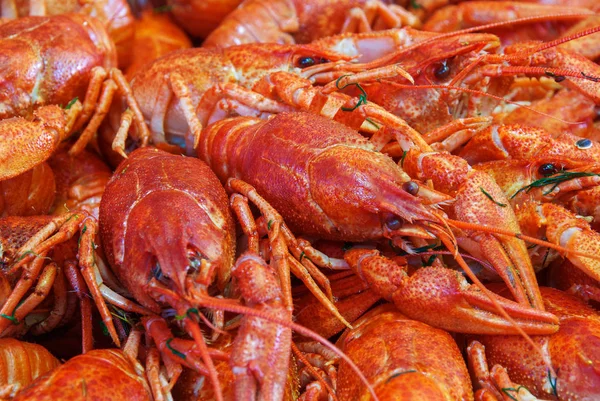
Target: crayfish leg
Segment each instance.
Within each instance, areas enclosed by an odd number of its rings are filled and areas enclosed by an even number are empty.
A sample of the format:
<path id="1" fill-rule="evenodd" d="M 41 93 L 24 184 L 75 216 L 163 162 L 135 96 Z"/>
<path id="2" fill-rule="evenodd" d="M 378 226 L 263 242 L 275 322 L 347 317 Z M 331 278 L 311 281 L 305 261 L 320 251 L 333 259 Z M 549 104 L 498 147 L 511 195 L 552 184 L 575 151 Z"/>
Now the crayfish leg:
<path id="1" fill-rule="evenodd" d="M 64 266 L 65 270 L 65 274 L 79 301 L 79 307 L 81 316 L 82 344 L 82 355 L 93 349 L 93 344 L 92 311 L 91 297 L 87 289 L 87 286 L 75 261 L 66 261 Z"/>
<path id="2" fill-rule="evenodd" d="M 125 99 L 126 104 L 133 113 L 133 120 L 135 123 L 143 146 L 147 145 L 150 135 L 149 131 L 138 103 L 134 96 L 130 86 L 120 70 L 113 68 L 108 73 L 101 67 L 96 67 L 94 70 L 91 83 L 86 94 L 82 115 L 75 123 L 73 129 L 81 128 L 89 119 L 88 124 L 75 143 L 69 151 L 69 155 L 75 155 L 82 151 L 91 140 L 93 136 L 97 131 L 109 110 L 113 102 L 115 93 L 119 91 Z M 90 113 L 93 108 L 93 114 Z"/>
<path id="3" fill-rule="evenodd" d="M 149 285 L 149 291 L 162 296 L 166 299 L 168 303 L 174 306 L 180 316 L 184 316 L 183 321 L 186 331 L 193 339 L 196 346 L 196 351 L 204 364 L 201 364 L 199 359 L 195 357 L 188 358 L 189 352 L 184 353 L 175 348 L 171 345 L 175 340 L 164 319 L 152 316 L 142 318 L 143 323 L 157 345 L 162 355 L 172 359 L 179 363 L 201 372 L 208 376 L 213 386 L 215 399 L 219 401 L 223 401 L 223 395 L 217 371 L 214 364 L 205 340 L 199 325 L 192 317 L 193 313 L 198 311 L 191 307 L 190 303 L 182 298 L 177 294 L 158 283 L 153 279 Z M 167 348 L 171 353 L 167 353 Z"/>
<path id="4" fill-rule="evenodd" d="M 469 368 L 473 375 L 477 383 L 479 388 L 476 393 L 476 399 L 485 400 L 505 400 L 507 395 L 509 399 L 523 400 L 538 400 L 529 391 L 525 386 L 518 385 L 512 382 L 506 369 L 499 365 L 494 365 L 490 372 L 485 352 L 485 347 L 479 341 L 472 341 L 467 348 L 467 357 Z"/>
<path id="5" fill-rule="evenodd" d="M 302 254 L 297 241 L 286 226 L 280 214 L 263 198 L 257 192 L 255 188 L 241 180 L 235 179 L 230 179 L 227 184 L 230 189 L 244 196 L 244 198 L 232 198 L 232 203 L 245 202 L 251 201 L 256 206 L 267 221 L 267 232 L 271 246 L 272 258 L 275 268 L 278 273 L 284 299 L 287 308 L 291 312 L 293 308 L 290 275 L 291 271 L 306 284 L 309 289 L 327 309 L 348 327 L 351 327 L 349 322 L 341 315 L 331 300 L 331 288 L 328 280 L 314 265 L 311 261 Z M 248 205 L 243 207 L 238 206 L 233 210 L 241 214 L 240 222 L 246 221 L 251 218 L 250 210 Z M 316 280 L 320 282 L 325 289 L 327 296 L 317 285 Z M 245 230 L 251 232 L 251 227 Z"/>

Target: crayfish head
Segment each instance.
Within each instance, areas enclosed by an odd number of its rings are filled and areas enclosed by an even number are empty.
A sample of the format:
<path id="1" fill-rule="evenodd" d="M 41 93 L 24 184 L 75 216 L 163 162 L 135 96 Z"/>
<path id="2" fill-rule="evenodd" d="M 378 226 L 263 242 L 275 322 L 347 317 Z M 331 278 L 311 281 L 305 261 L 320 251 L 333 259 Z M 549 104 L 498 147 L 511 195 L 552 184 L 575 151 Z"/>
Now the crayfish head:
<path id="1" fill-rule="evenodd" d="M 231 267 L 233 260 L 233 240 L 230 236 L 234 229 L 227 224 L 232 222 L 209 215 L 209 208 L 203 210 L 191 197 L 176 191 L 160 191 L 145 196 L 130 213 L 124 247 L 130 250 L 126 253 L 120 272 L 136 299 L 148 307 L 157 306 L 155 301 L 150 298 L 145 288 L 148 282 L 154 279 L 179 294 L 186 295 L 191 291 L 207 294 L 215 287 L 222 289 L 229 280 Z M 160 218 L 156 218 L 156 212 L 160 210 Z M 128 270 L 138 271 L 132 274 Z"/>
<path id="2" fill-rule="evenodd" d="M 103 246 L 108 260 L 116 274 L 139 303 L 155 311 L 160 307 L 148 290 L 148 284 L 154 280 L 183 297 L 187 296 L 191 287 L 200 291 L 210 292 L 215 287 L 221 292 L 230 280 L 230 273 L 235 251 L 235 227 L 228 206 L 228 197 L 218 179 L 206 164 L 194 158 L 184 158 L 149 148 L 141 148 L 131 153 L 128 159 L 120 165 L 107 185 L 100 206 L 100 229 Z"/>
<path id="3" fill-rule="evenodd" d="M 309 45 L 255 44 L 248 44 L 224 49 L 225 54 L 245 81 L 248 86 L 252 86 L 254 82 L 271 73 L 281 71 L 293 73 L 308 79 L 319 73 L 331 70 L 341 61 L 348 61 L 350 57 Z"/>
<path id="4" fill-rule="evenodd" d="M 438 211 L 429 201 L 421 196 L 418 189 L 419 185 L 412 181 L 392 159 L 385 155 L 355 146 L 339 146 L 331 147 L 312 160 L 309 171 L 311 186 L 311 195 L 339 232 L 343 233 L 345 240 L 365 240 L 384 236 L 386 232 L 395 228 L 386 227 L 387 223 L 393 220 L 392 226 L 401 226 L 407 223 L 416 223 L 426 221 L 439 222 Z"/>

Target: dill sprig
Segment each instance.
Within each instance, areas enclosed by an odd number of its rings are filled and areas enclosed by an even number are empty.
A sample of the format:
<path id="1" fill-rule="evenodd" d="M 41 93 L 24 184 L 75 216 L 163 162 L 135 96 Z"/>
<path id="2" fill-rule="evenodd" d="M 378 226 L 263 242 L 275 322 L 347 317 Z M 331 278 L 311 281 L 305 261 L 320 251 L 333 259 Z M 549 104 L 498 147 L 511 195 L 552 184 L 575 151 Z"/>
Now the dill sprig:
<path id="1" fill-rule="evenodd" d="M 435 244 L 432 244 L 416 248 L 413 249 L 413 252 L 417 254 L 429 251 L 430 250 L 434 250 L 442 246 L 438 243 L 433 243 Z"/>
<path id="2" fill-rule="evenodd" d="M 346 107 L 341 107 L 341 110 L 346 111 L 353 111 L 360 106 L 364 104 L 367 104 L 367 94 L 366 92 L 361 85 L 357 83 L 353 83 L 347 84 L 341 87 L 339 85 L 339 81 L 343 78 L 347 76 L 351 76 L 351 74 L 347 74 L 340 77 L 336 80 L 336 88 L 340 90 L 341 90 L 347 87 L 347 86 L 354 85 L 361 91 L 361 95 L 359 95 L 359 100 L 355 106 L 350 108 Z"/>
<path id="3" fill-rule="evenodd" d="M 403 166 L 406 156 L 408 152 L 407 150 L 404 150 L 402 156 L 400 160 L 400 166 L 403 167 Z"/>
<path id="4" fill-rule="evenodd" d="M 415 10 L 423 8 L 423 6 L 416 2 L 418 1 L 414 0 L 410 0 L 410 4 L 411 8 L 415 9 Z"/>
<path id="5" fill-rule="evenodd" d="M 170 344 L 173 340 L 175 338 L 170 338 L 166 341 L 166 345 L 169 350 L 175 355 L 185 360 L 186 359 L 186 355 L 179 351 L 173 348 Z"/>
<path id="6" fill-rule="evenodd" d="M 41 258 L 41 255 L 37 253 L 32 250 L 28 250 L 26 251 L 18 257 L 15 263 L 18 262 L 22 261 L 22 260 L 31 255 L 35 256 L 37 258 Z M 42 258 L 46 260 L 51 260 L 53 259 L 47 256 L 45 257 Z"/>
<path id="7" fill-rule="evenodd" d="M 200 313 L 198 309 L 193 307 L 191 308 L 189 308 L 184 315 L 175 315 L 175 320 L 179 321 L 185 319 L 187 316 L 187 318 L 191 318 L 190 314 L 194 314 L 197 315 L 200 319 Z"/>
<path id="8" fill-rule="evenodd" d="M 408 370 L 396 373 L 390 376 L 386 381 L 386 383 L 388 383 L 392 380 L 402 375 L 409 373 L 417 373 L 417 370 L 413 369 L 409 369 L 411 370 Z"/>
<path id="9" fill-rule="evenodd" d="M 535 188 L 539 188 L 543 187 L 547 185 L 552 185 L 552 187 L 547 191 L 542 194 L 545 195 L 550 194 L 560 183 L 576 178 L 594 176 L 600 176 L 600 174 L 595 173 L 583 172 L 572 172 L 564 171 L 560 173 L 553 176 L 541 178 L 521 188 L 510 197 L 510 200 L 517 196 L 520 192 L 524 191 L 527 193 Z"/>
<path id="10" fill-rule="evenodd" d="M 163 13 L 170 12 L 172 9 L 172 5 L 164 4 L 166 5 L 159 6 L 154 8 L 153 11 L 155 13 Z"/>
<path id="11" fill-rule="evenodd" d="M 17 325 L 19 324 L 19 320 L 13 315 L 15 315 L 15 311 L 13 311 L 12 315 L 0 314 L 0 317 L 4 318 L 11 321 L 13 323 L 11 324 Z M 16 311 L 16 308 L 15 309 Z"/>
<path id="12" fill-rule="evenodd" d="M 132 318 L 132 316 L 130 315 L 125 311 L 113 305 L 108 305 L 111 310 L 110 312 L 112 316 L 127 324 L 131 327 L 135 327 L 136 323 Z"/>
<path id="13" fill-rule="evenodd" d="M 550 369 L 548 369 L 548 379 L 554 396 L 558 396 L 557 391 L 557 383 L 558 377 L 554 377 L 553 379 Z"/>
<path id="14" fill-rule="evenodd" d="M 78 97 L 73 98 L 67 105 L 66 105 L 64 109 L 67 110 L 68 110 L 78 101 Z"/>
<path id="15" fill-rule="evenodd" d="M 493 198 L 491 194 L 490 194 L 482 187 L 480 187 L 481 192 L 489 199 L 497 205 L 501 207 L 505 207 L 508 205 L 497 201 Z"/>
<path id="16" fill-rule="evenodd" d="M 513 392 L 517 394 L 519 393 L 521 389 L 525 389 L 526 391 L 530 392 L 528 388 L 524 386 L 521 385 L 516 388 L 503 388 L 501 389 L 503 393 L 507 395 L 511 400 L 518 401 L 518 399 L 517 397 L 512 395 L 510 392 Z"/>

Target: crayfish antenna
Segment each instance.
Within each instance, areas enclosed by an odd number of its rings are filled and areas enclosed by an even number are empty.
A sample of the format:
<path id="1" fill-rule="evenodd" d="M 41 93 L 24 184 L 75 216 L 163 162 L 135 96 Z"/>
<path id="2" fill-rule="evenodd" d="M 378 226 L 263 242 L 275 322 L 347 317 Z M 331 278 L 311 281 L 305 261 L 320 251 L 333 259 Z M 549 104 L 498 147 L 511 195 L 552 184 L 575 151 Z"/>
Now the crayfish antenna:
<path id="1" fill-rule="evenodd" d="M 567 121 L 548 113 L 541 111 L 529 106 L 520 103 L 516 101 L 512 101 L 496 95 L 478 90 L 472 89 L 449 85 L 420 85 L 416 86 L 400 84 L 396 82 L 386 82 L 385 83 L 398 88 L 415 89 L 421 88 L 426 89 L 436 89 L 452 91 L 456 91 L 488 97 L 504 103 L 509 104 L 531 111 L 531 112 L 565 124 L 575 125 L 582 123 L 575 121 Z M 426 133 L 425 135 L 427 142 L 431 144 L 434 141 L 427 138 L 433 133 Z M 481 119 L 488 118 L 492 121 L 491 117 L 476 117 Z"/>
<path id="2" fill-rule="evenodd" d="M 589 28 L 565 37 L 544 43 L 532 49 L 524 54 L 504 55 L 504 59 L 517 59 L 521 57 L 539 52 L 547 49 L 552 48 L 567 42 L 571 41 L 596 33 L 600 31 L 600 26 L 594 26 L 596 27 Z M 579 78 L 582 78 L 580 74 Z"/>
<path id="3" fill-rule="evenodd" d="M 215 389 L 215 397 L 217 401 L 222 401 L 223 397 L 217 372 L 211 357 L 208 353 L 208 349 L 203 335 L 197 322 L 193 321 L 189 315 L 184 321 L 185 326 L 197 345 L 203 360 L 208 370 L 208 375 Z"/>
<path id="4" fill-rule="evenodd" d="M 193 319 L 192 315 L 199 312 L 177 294 L 159 283 L 154 278 L 148 286 L 150 291 L 159 297 L 164 299 L 175 308 L 182 319 L 187 332 L 193 339 L 200 357 L 204 363 L 203 367 L 199 365 L 199 362 L 173 347 L 171 344 L 175 340 L 163 319 L 156 316 L 146 317 L 141 318 L 145 327 L 151 335 L 163 354 L 168 348 L 173 354 L 169 356 L 180 363 L 208 376 L 212 384 L 216 400 L 223 401 L 223 394 L 219 377 L 200 327 L 197 322 Z"/>
<path id="5" fill-rule="evenodd" d="M 568 254 L 590 258 L 594 260 L 600 261 L 600 255 L 587 253 L 573 249 L 570 249 L 553 243 L 519 233 L 512 232 L 512 231 L 499 228 L 448 219 L 449 224 L 458 228 L 484 232 L 514 237 L 530 243 L 550 248 Z"/>
<path id="6" fill-rule="evenodd" d="M 314 332 L 296 323 L 292 322 L 290 318 L 283 318 L 272 313 L 242 305 L 234 300 L 220 299 L 207 296 L 196 295 L 192 302 L 197 307 L 221 310 L 228 312 L 250 316 L 265 320 L 290 329 L 295 331 L 301 335 L 312 339 L 322 344 L 344 360 L 358 376 L 368 389 L 374 400 L 379 400 L 374 390 L 364 375 L 352 360 L 338 348 L 326 339 Z M 151 289 L 157 295 L 162 296 L 175 304 L 179 303 L 181 305 L 188 303 L 184 301 L 173 292 L 163 287 L 159 284 L 151 282 Z"/>
<path id="7" fill-rule="evenodd" d="M 181 318 L 188 334 L 193 338 L 205 367 L 205 372 L 212 383 L 216 401 L 223 401 L 223 396 L 217 371 L 214 364 L 199 325 L 192 317 L 194 313 L 199 313 L 197 309 L 193 308 L 190 303 L 173 291 L 165 287 L 156 281 L 156 279 L 152 279 L 148 286 L 150 292 L 154 293 L 157 297 L 161 297 L 174 307 Z M 179 362 L 198 370 L 198 367 L 186 363 L 186 355 L 170 346 L 173 338 L 166 338 L 170 333 L 165 321 L 160 318 L 149 319 L 143 317 L 146 326 L 149 332 L 153 324 L 159 323 L 159 327 L 153 336 L 156 342 L 163 352 L 165 347 L 170 349 L 173 354 L 174 358 L 179 360 Z"/>
<path id="8" fill-rule="evenodd" d="M 222 300 L 207 297 L 205 298 L 196 300 L 199 306 L 214 309 L 220 309 L 229 312 L 247 315 L 257 317 L 285 327 L 287 327 L 301 335 L 312 339 L 322 344 L 346 362 L 357 375 L 361 381 L 365 384 L 374 401 L 380 401 L 373 388 L 364 375 L 352 360 L 341 350 L 322 336 L 305 327 L 267 312 L 250 308 L 242 305 L 231 303 L 223 303 Z"/>
<path id="9" fill-rule="evenodd" d="M 267 222 L 266 232 L 268 236 L 275 268 L 279 276 L 285 303 L 289 310 L 293 310 L 290 279 L 290 272 L 302 280 L 307 287 L 320 302 L 325 307 L 347 327 L 351 327 L 350 323 L 341 315 L 333 303 L 329 281 L 314 265 L 309 259 L 293 234 L 287 227 L 281 215 L 263 198 L 257 193 L 256 189 L 244 181 L 232 178 L 228 180 L 227 186 L 233 193 L 231 197 L 231 205 L 245 232 L 249 234 L 249 242 L 252 246 L 251 250 L 256 253 L 258 249 L 257 226 L 249 206 L 249 201 L 253 203 Z M 326 294 L 318 287 L 317 280 L 325 290 Z M 306 244 L 302 243 L 305 249 Z"/>
<path id="10" fill-rule="evenodd" d="M 561 82 L 570 77 L 565 83 L 597 102 L 599 98 L 597 85 L 600 81 L 600 70 L 594 62 L 579 54 L 570 52 L 559 48 L 547 54 L 541 52 L 548 51 L 563 43 L 599 32 L 600 26 L 596 26 L 554 41 L 539 45 L 531 42 L 512 45 L 504 49 L 510 54 L 489 54 L 482 56 L 475 60 L 453 79 L 452 83 L 458 82 L 459 77 L 463 80 L 474 68 L 479 67 L 478 75 L 496 77 L 518 74 L 527 74 L 554 78 L 556 82 Z M 562 65 L 569 65 L 573 68 L 562 68 Z M 513 61 L 518 65 L 511 65 Z"/>
<path id="11" fill-rule="evenodd" d="M 459 36 L 467 33 L 478 32 L 486 30 L 499 28 L 516 25 L 539 22 L 543 22 L 561 20 L 584 19 L 594 15 L 593 13 L 575 13 L 571 14 L 561 14 L 541 15 L 518 18 L 508 21 L 501 21 L 477 26 L 454 31 L 440 34 L 440 35 L 427 40 L 429 43 L 446 37 Z"/>

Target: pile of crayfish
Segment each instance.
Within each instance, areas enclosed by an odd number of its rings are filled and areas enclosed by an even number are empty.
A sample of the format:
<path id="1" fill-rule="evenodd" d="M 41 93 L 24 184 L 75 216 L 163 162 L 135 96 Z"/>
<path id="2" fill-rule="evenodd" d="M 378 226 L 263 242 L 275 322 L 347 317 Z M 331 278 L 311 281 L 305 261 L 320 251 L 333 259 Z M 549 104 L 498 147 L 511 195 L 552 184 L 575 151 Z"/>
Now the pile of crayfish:
<path id="1" fill-rule="evenodd" d="M 432 400 L 600 400 L 600 6 L 597 1 L 294 0 L 30 1 L 0 1 L 0 399 L 13 400 Z"/>

